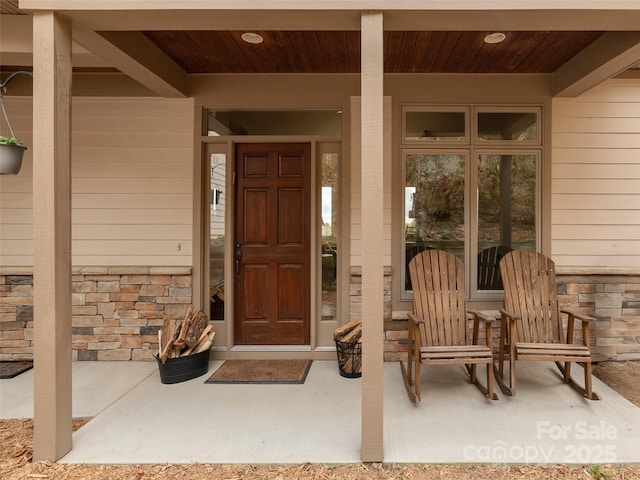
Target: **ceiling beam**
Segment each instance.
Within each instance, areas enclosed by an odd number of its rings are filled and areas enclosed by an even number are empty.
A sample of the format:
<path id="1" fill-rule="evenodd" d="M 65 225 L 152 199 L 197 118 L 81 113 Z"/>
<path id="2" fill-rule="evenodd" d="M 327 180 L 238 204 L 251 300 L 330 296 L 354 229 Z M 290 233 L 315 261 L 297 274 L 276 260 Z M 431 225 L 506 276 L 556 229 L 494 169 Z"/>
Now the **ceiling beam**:
<path id="1" fill-rule="evenodd" d="M 552 95 L 558 97 L 575 97 L 581 94 L 600 83 L 614 76 L 640 61 L 640 32 L 609 32 L 602 36 L 554 72 L 552 76 Z"/>
<path id="2" fill-rule="evenodd" d="M 168 98 L 183 98 L 189 96 L 187 74 L 171 59 L 141 33 L 137 32 L 106 32 L 101 34 L 74 25 L 73 32 L 73 37 L 75 41 L 106 61 L 122 72 L 159 95 Z"/>

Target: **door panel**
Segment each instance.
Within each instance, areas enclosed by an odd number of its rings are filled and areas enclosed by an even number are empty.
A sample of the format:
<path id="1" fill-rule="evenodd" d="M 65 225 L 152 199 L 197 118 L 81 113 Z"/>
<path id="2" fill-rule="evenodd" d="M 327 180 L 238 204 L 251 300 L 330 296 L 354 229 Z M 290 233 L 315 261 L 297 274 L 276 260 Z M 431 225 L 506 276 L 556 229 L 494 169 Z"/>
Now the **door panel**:
<path id="1" fill-rule="evenodd" d="M 245 215 L 243 223 L 244 233 L 244 245 L 267 245 L 269 240 L 268 235 L 268 197 L 269 193 L 267 189 L 246 189 L 244 195 L 245 199 L 244 204 L 250 207 L 252 211 L 250 215 Z"/>
<path id="2" fill-rule="evenodd" d="M 310 178 L 311 169 L 310 144 L 239 144 L 236 150 L 236 226 L 235 230 L 236 262 L 235 318 L 234 327 L 235 343 L 255 345 L 307 345 L 310 340 Z"/>

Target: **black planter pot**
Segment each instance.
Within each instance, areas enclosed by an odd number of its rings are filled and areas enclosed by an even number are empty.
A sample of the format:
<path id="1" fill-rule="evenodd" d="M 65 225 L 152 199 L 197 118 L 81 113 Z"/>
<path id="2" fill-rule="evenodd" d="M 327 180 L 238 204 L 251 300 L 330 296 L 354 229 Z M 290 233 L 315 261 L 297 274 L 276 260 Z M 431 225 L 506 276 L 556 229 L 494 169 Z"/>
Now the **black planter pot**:
<path id="1" fill-rule="evenodd" d="M 155 355 L 158 365 L 162 384 L 171 384 L 186 381 L 203 375 L 207 373 L 209 365 L 209 360 L 210 350 L 208 349 L 199 353 L 176 358 L 168 358 L 164 364 L 161 361 L 159 356 Z"/>

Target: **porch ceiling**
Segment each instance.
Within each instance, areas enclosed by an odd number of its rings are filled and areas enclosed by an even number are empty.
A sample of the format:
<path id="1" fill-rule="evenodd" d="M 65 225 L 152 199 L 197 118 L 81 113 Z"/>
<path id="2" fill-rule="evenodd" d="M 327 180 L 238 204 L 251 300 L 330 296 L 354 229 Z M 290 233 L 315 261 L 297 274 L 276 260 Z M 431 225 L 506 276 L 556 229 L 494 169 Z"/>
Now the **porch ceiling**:
<path id="1" fill-rule="evenodd" d="M 178 8 L 165 2 L 113 0 L 108 8 L 87 0 L 4 0 L 0 5 L 1 17 L 25 17 L 34 11 L 54 9 L 71 20 L 73 27 L 74 52 L 73 65 L 76 71 L 120 71 L 157 94 L 169 97 L 185 97 L 191 95 L 189 74 L 298 73 L 361 73 L 360 12 L 369 4 L 384 12 L 384 69 L 385 73 L 502 74 L 550 74 L 553 96 L 576 96 L 602 81 L 636 65 L 640 60 L 640 8 L 632 1 L 611 5 L 604 1 L 576 2 L 575 6 L 561 8 L 557 2 L 526 2 L 507 0 L 500 6 L 482 6 L 463 0 L 430 3 L 428 8 L 419 7 L 413 0 L 367 0 L 357 6 L 344 2 L 331 2 L 325 10 L 311 0 L 290 0 L 286 5 L 281 2 L 185 2 Z M 0 48 L 0 69 L 5 72 L 29 67 L 29 52 L 26 48 L 13 51 Z M 22 23 L 10 32 L 23 36 L 22 43 L 31 43 L 30 24 Z M 245 31 L 259 33 L 265 40 L 259 44 L 248 44 L 240 38 Z M 482 40 L 491 32 L 505 32 L 506 38 L 502 43 L 488 44 Z M 2 27 L 13 22 L 5 18 Z"/>
<path id="2" fill-rule="evenodd" d="M 145 36 L 149 39 L 187 73 L 360 73 L 360 33 L 356 31 L 257 31 L 264 39 L 263 43 L 251 44 L 242 40 L 243 31 L 146 31 Z M 552 73 L 601 36 L 603 32 L 581 31 L 561 32 L 505 31 L 506 38 L 502 43 L 489 44 L 482 41 L 489 31 L 386 31 L 384 36 L 386 73 Z"/>

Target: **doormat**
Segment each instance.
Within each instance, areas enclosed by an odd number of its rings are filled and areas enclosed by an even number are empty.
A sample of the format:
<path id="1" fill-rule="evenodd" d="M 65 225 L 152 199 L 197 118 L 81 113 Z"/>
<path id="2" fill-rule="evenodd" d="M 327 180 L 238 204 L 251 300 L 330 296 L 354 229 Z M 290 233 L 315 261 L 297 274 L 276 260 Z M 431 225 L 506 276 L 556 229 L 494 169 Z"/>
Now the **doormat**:
<path id="1" fill-rule="evenodd" d="M 305 381 L 312 362 L 311 360 L 228 360 L 204 383 L 221 384 L 303 384 Z"/>
<path id="2" fill-rule="evenodd" d="M 12 378 L 32 368 L 33 366 L 33 361 L 29 360 L 7 360 L 5 361 L 0 361 L 0 379 L 7 379 Z"/>

